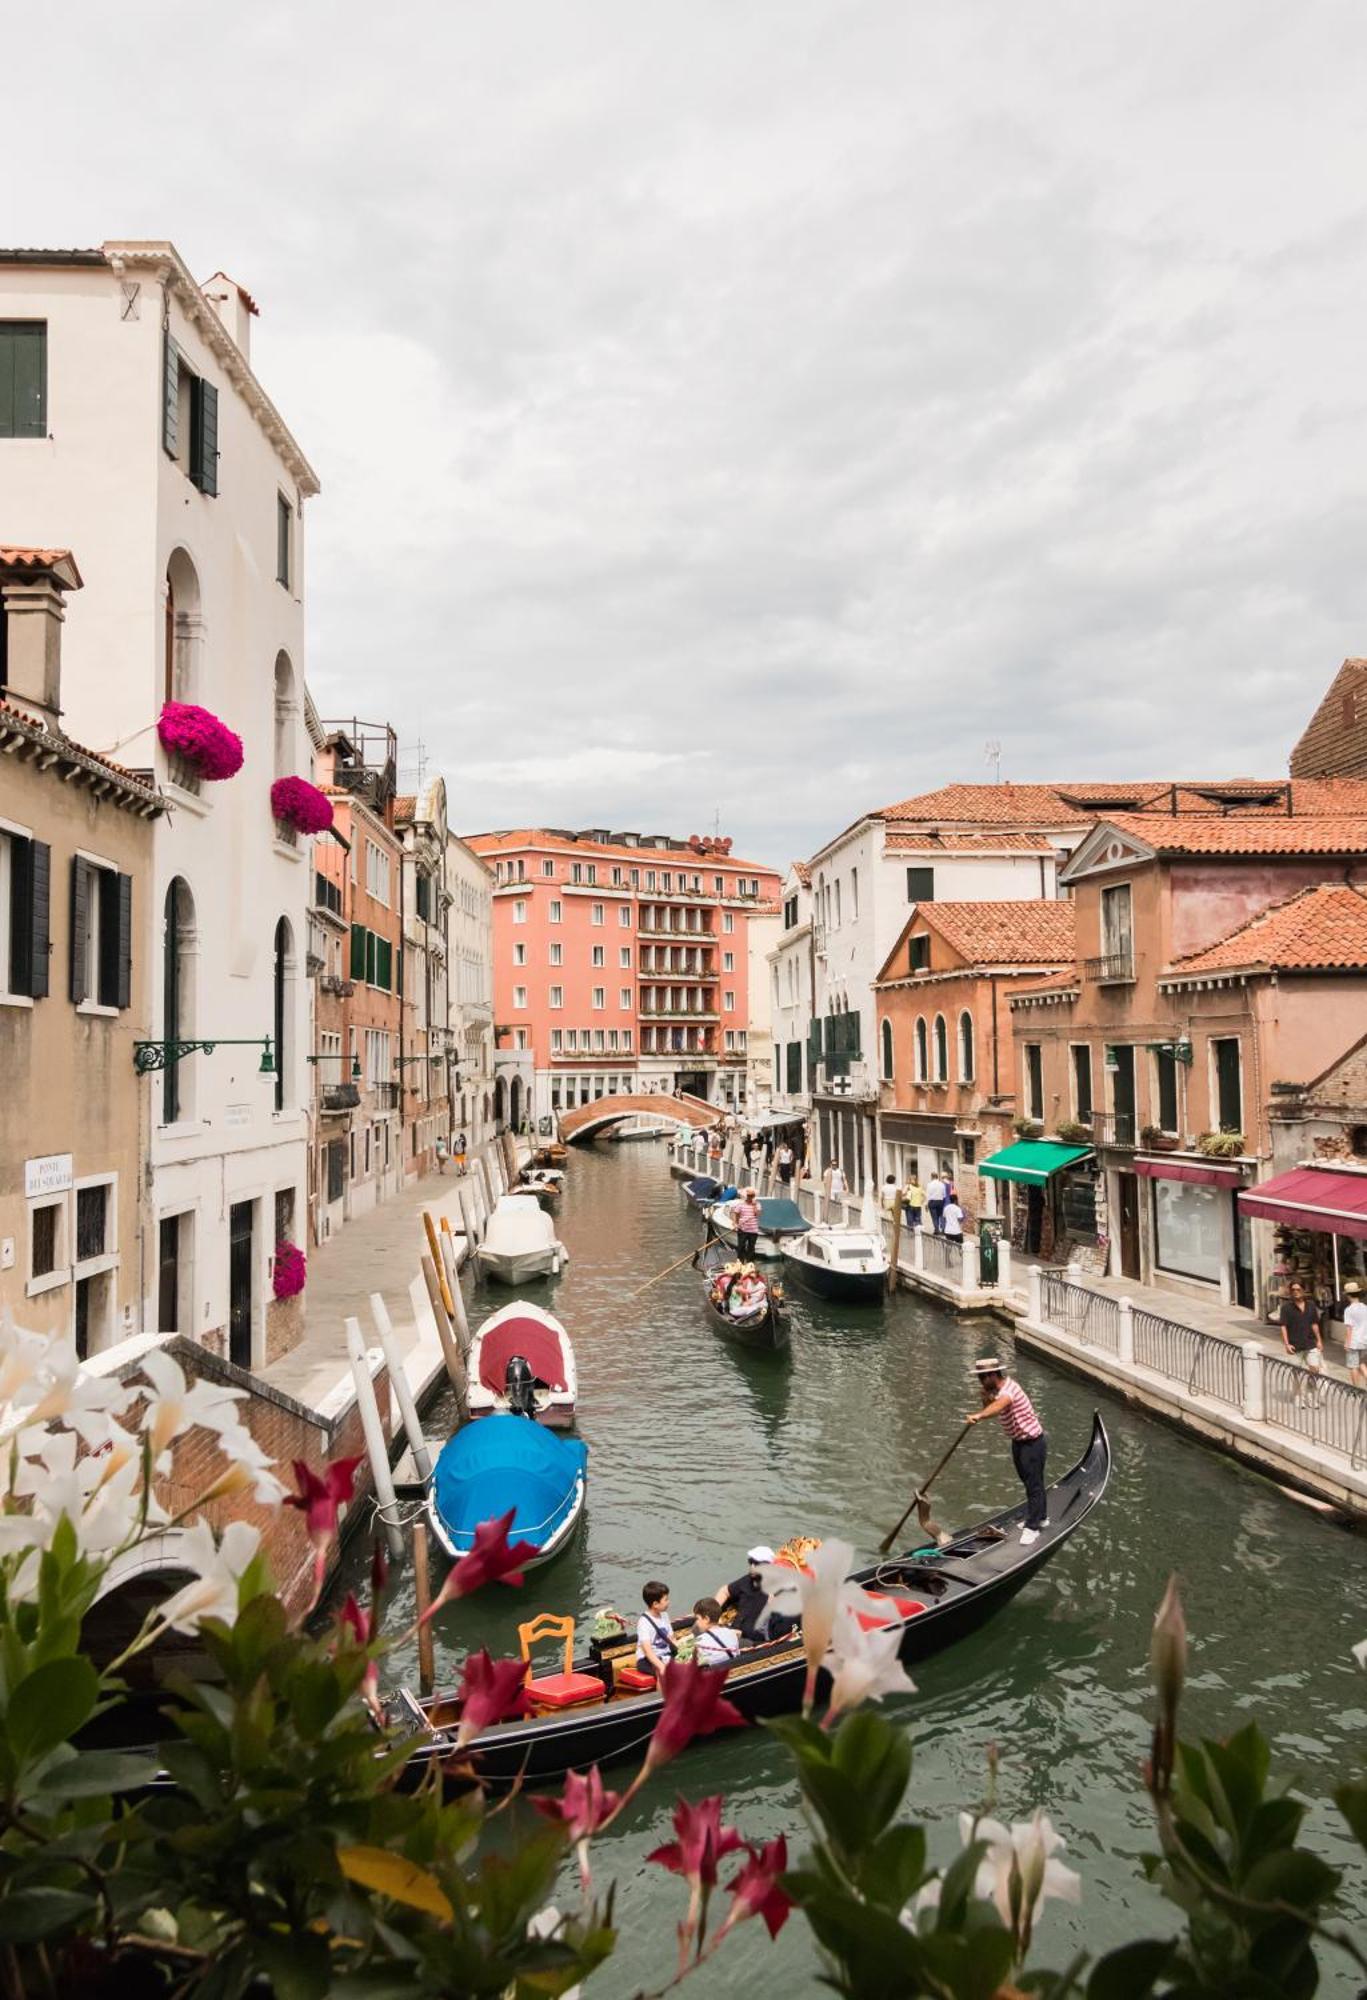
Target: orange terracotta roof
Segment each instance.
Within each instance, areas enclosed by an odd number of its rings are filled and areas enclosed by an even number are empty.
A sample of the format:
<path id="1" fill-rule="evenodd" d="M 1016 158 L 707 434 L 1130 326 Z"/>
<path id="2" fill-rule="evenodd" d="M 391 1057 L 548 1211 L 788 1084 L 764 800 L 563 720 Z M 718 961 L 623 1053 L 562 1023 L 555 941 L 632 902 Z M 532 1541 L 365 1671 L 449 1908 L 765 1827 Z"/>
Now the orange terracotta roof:
<path id="1" fill-rule="evenodd" d="M 966 827 L 1062 827 L 1122 812 L 1177 814 L 1287 816 L 1287 779 L 1158 780 L 1038 784 L 952 784 L 884 808 L 876 815 L 893 824 L 919 822 L 939 829 L 945 822 Z M 1289 782 L 1293 814 L 1367 813 L 1367 779 L 1299 779 Z"/>
<path id="2" fill-rule="evenodd" d="M 69 548 L 45 548 L 11 545 L 0 547 L 0 567 L 39 572 L 52 570 L 58 572 L 58 580 L 70 588 L 82 588 L 82 578 Z"/>
<path id="3" fill-rule="evenodd" d="M 1226 855 L 1367 854 L 1367 810 L 1352 814 L 1199 814 L 1166 815 L 1132 814 L 1102 814 L 1104 824 L 1118 828 L 1163 855 Z"/>
<path id="4" fill-rule="evenodd" d="M 1367 969 L 1367 894 L 1344 883 L 1316 884 L 1243 924 L 1211 946 L 1174 962 L 1163 976 L 1171 978 L 1237 969 L 1302 970 Z"/>
<path id="5" fill-rule="evenodd" d="M 1016 852 L 1051 855 L 1056 851 L 1050 841 L 1041 835 L 1007 831 L 990 833 L 922 831 L 912 832 L 890 830 L 885 837 L 885 851 L 919 852 L 988 853 Z"/>
<path id="6" fill-rule="evenodd" d="M 802 885 L 809 887 L 811 882 L 811 873 L 809 865 L 804 861 L 794 861 L 792 865 L 793 871 Z"/>
<path id="7" fill-rule="evenodd" d="M 1045 966 L 1075 959 L 1075 905 L 1070 901 L 1032 899 L 1011 901 L 921 903 L 908 922 L 878 976 L 878 981 L 907 978 L 906 939 L 924 926 L 936 932 L 969 966 L 1014 965 Z"/>
<path id="8" fill-rule="evenodd" d="M 957 822 L 968 825 L 1024 825 L 1065 824 L 1096 816 L 1082 801 L 1091 796 L 1108 801 L 1143 802 L 1169 788 L 1155 781 L 1127 783 L 1118 781 L 1114 785 L 992 784 L 951 784 L 883 808 L 880 816 L 891 822 Z"/>
<path id="9" fill-rule="evenodd" d="M 1011 1003 L 1035 995 L 1074 989 L 1080 984 L 1075 966 L 1033 982 L 1013 988 L 1008 996 Z"/>
<path id="10" fill-rule="evenodd" d="M 394 802 L 395 823 L 408 824 L 414 821 L 416 814 L 416 795 L 397 795 Z"/>
<path id="11" fill-rule="evenodd" d="M 701 872 L 735 869 L 778 877 L 778 871 L 767 864 L 747 860 L 733 854 L 699 853 L 683 843 L 664 849 L 643 844 L 639 846 L 577 838 L 550 828 L 523 828 L 464 835 L 462 839 L 478 854 L 528 850 L 559 853 L 571 858 L 583 856 L 605 856 L 641 865 Z"/>

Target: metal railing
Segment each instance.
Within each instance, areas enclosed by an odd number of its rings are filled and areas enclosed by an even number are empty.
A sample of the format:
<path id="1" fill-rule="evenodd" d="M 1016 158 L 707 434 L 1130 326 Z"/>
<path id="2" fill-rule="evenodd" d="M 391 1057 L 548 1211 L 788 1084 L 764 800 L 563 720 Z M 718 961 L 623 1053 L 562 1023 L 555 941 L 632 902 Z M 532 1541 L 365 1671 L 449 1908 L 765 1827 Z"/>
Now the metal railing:
<path id="1" fill-rule="evenodd" d="M 1065 1279 L 1052 1272 L 1041 1273 L 1041 1304 L 1045 1320 L 1074 1336 L 1083 1344 L 1097 1346 L 1112 1354 L 1119 1354 L 1119 1305 L 1116 1299 Z"/>
<path id="2" fill-rule="evenodd" d="M 1089 1120 L 1095 1145 L 1133 1149 L 1138 1143 L 1138 1114 L 1131 1111 L 1093 1112 Z"/>
<path id="3" fill-rule="evenodd" d="M 1367 1455 L 1367 1393 L 1351 1384 L 1310 1372 L 1304 1365 L 1269 1356 L 1264 1359 L 1264 1401 L 1266 1422 L 1349 1456 L 1355 1468 Z"/>
<path id="4" fill-rule="evenodd" d="M 1133 950 L 1125 950 L 1083 960 L 1084 976 L 1102 983 L 1131 983 L 1135 977 Z"/>
<path id="5" fill-rule="evenodd" d="M 963 1271 L 963 1254 L 962 1239 L 922 1232 L 922 1269 L 957 1285 L 962 1285 Z"/>
<path id="6" fill-rule="evenodd" d="M 1233 1341 L 1200 1332 L 1140 1308 L 1133 1309 L 1134 1361 L 1171 1380 L 1183 1383 L 1188 1393 L 1205 1395 L 1236 1409 L 1243 1409 L 1243 1361 L 1241 1348 Z"/>

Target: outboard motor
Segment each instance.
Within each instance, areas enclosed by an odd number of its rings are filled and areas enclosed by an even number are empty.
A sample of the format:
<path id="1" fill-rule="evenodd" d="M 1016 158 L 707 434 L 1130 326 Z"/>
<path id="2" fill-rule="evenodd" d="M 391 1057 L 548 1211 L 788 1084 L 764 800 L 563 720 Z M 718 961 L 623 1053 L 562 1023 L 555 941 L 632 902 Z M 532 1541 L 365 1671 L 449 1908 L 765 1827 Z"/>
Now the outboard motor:
<path id="1" fill-rule="evenodd" d="M 505 1387 L 510 1413 L 535 1418 L 535 1400 L 534 1379 L 528 1360 L 520 1355 L 512 1355 L 508 1362 L 505 1377 Z"/>

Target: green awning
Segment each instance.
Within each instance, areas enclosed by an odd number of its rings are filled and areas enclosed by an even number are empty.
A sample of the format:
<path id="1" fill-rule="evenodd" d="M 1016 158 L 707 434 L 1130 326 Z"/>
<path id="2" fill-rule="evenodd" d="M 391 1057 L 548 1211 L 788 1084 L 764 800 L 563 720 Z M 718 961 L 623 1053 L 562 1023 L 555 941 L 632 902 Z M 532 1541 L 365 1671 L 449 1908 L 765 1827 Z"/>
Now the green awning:
<path id="1" fill-rule="evenodd" d="M 1091 1156 L 1092 1148 L 1049 1141 L 1020 1141 L 1002 1150 L 980 1164 L 979 1172 L 993 1178 L 1042 1187 L 1055 1174 Z"/>

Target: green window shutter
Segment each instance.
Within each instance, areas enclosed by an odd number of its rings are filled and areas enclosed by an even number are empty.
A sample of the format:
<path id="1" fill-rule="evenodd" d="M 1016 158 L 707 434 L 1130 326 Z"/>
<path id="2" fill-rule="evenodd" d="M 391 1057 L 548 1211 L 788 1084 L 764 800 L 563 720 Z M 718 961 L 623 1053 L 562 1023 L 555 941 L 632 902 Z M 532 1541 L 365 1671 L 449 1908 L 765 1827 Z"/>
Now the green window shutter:
<path id="1" fill-rule="evenodd" d="M 353 923 L 351 927 L 350 960 L 350 978 L 354 981 L 365 981 L 366 962 L 365 945 L 366 933 L 363 927 Z"/>
<path id="2" fill-rule="evenodd" d="M 365 975 L 367 983 L 373 986 L 378 982 L 376 977 L 379 940 L 375 934 L 367 930 L 365 946 Z"/>
<path id="3" fill-rule="evenodd" d="M 163 337 L 163 408 L 162 441 L 164 450 L 173 458 L 177 456 L 179 439 L 179 377 L 180 355 L 178 347 L 167 330 Z"/>
<path id="4" fill-rule="evenodd" d="M 209 498 L 218 494 L 217 466 L 218 450 L 218 391 L 202 378 L 196 378 L 193 385 L 192 410 L 192 443 L 191 480 Z"/>
<path id="5" fill-rule="evenodd" d="M 934 868 L 926 866 L 908 866 L 906 871 L 907 899 L 908 903 L 917 903 L 934 900 Z"/>
<path id="6" fill-rule="evenodd" d="M 71 868 L 71 901 L 69 990 L 72 1003 L 78 1005 L 87 998 L 85 983 L 85 965 L 88 930 L 90 871 L 87 863 L 79 857 L 73 857 Z"/>
<path id="7" fill-rule="evenodd" d="M 131 1005 L 132 925 L 132 878 L 121 873 L 117 878 L 117 935 L 118 943 L 115 1005 L 123 1011 Z"/>
<path id="8" fill-rule="evenodd" d="M 0 436 L 15 438 L 41 438 L 47 436 L 46 409 L 46 323 L 41 321 L 0 321 Z"/>
<path id="9" fill-rule="evenodd" d="M 32 998 L 47 997 L 50 991 L 51 853 L 49 844 L 34 840 L 30 844 L 29 898 L 29 978 L 27 990 Z"/>
<path id="10" fill-rule="evenodd" d="M 375 984 L 386 991 L 391 990 L 392 956 L 392 947 L 388 940 L 376 938 L 376 975 Z"/>

